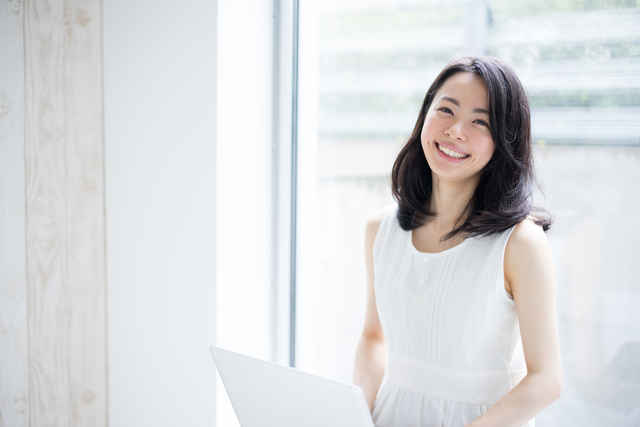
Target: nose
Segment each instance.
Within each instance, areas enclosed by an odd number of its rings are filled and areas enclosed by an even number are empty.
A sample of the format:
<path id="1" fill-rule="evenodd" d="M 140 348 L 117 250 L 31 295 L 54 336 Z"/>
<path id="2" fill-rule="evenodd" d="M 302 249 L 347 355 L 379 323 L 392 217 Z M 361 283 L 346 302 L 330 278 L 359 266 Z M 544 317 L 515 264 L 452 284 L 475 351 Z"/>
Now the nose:
<path id="1" fill-rule="evenodd" d="M 466 140 L 466 136 L 464 126 L 461 120 L 455 120 L 455 122 L 451 124 L 451 126 L 445 130 L 445 134 L 449 136 L 449 137 L 453 139 L 457 139 L 462 141 Z"/>

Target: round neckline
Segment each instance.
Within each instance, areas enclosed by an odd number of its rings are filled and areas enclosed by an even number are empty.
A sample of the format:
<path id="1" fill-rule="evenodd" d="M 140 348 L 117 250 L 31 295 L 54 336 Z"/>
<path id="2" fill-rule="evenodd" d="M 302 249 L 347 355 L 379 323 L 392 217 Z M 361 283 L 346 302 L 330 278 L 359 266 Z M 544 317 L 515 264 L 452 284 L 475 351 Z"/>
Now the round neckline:
<path id="1" fill-rule="evenodd" d="M 409 245 L 413 253 L 422 256 L 433 258 L 443 256 L 458 251 L 462 247 L 468 244 L 469 241 L 472 240 L 472 237 L 468 237 L 463 241 L 455 246 L 440 252 L 431 253 L 429 252 L 422 252 L 417 249 L 413 243 L 413 230 L 409 230 L 407 233 L 408 235 Z"/>

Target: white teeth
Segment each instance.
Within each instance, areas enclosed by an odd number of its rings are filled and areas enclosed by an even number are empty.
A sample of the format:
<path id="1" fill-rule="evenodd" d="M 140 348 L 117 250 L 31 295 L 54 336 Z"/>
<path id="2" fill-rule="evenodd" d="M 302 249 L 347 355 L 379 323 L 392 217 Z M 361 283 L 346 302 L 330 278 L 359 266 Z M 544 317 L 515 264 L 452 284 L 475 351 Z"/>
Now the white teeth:
<path id="1" fill-rule="evenodd" d="M 459 159 L 463 158 L 468 157 L 468 155 L 460 153 L 457 152 L 449 149 L 440 144 L 436 144 L 438 149 L 444 153 L 448 156 L 454 158 Z"/>

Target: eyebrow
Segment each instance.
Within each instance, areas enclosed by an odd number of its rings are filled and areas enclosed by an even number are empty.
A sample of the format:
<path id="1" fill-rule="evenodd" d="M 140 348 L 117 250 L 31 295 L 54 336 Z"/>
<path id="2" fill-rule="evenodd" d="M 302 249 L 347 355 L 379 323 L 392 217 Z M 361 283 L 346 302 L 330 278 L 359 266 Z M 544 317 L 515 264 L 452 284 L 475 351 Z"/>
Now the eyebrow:
<path id="1" fill-rule="evenodd" d="M 457 100 L 453 98 L 446 96 L 442 96 L 441 98 L 442 100 L 446 100 L 450 102 L 459 107 L 461 103 Z M 473 113 L 483 113 L 487 115 L 489 115 L 489 111 L 485 109 L 481 108 L 477 108 L 472 110 Z"/>

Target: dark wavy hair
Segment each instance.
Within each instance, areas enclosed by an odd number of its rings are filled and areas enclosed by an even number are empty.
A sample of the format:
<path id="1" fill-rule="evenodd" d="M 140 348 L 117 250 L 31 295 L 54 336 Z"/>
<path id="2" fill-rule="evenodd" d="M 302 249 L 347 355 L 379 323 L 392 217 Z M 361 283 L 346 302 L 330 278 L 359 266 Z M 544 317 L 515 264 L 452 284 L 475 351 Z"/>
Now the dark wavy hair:
<path id="1" fill-rule="evenodd" d="M 491 159 L 481 172 L 480 180 L 457 225 L 443 240 L 449 239 L 461 233 L 471 236 L 486 236 L 506 230 L 531 215 L 535 223 L 548 230 L 552 222 L 547 210 L 532 207 L 533 192 L 537 185 L 534 171 L 529 106 L 524 88 L 512 69 L 499 59 L 488 56 L 476 57 L 465 57 L 455 60 L 445 67 L 432 84 L 426 95 L 412 134 L 394 162 L 392 173 L 392 193 L 399 206 L 397 217 L 401 228 L 407 231 L 417 228 L 423 224 L 426 218 L 436 216 L 428 207 L 432 190 L 432 172 L 424 154 L 421 142 L 421 134 L 426 115 L 436 94 L 447 79 L 457 73 L 468 72 L 478 75 L 484 80 L 489 100 L 491 135 L 496 147 Z"/>

